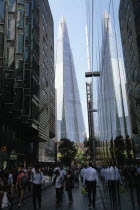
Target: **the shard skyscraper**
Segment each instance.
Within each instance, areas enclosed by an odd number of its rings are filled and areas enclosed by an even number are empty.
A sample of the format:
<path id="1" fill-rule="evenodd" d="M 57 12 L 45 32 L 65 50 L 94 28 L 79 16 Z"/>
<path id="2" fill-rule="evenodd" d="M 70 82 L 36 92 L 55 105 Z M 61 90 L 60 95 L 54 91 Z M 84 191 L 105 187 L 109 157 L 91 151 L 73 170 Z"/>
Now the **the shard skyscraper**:
<path id="1" fill-rule="evenodd" d="M 56 61 L 56 79 L 55 83 L 57 94 L 57 138 L 58 142 L 61 138 L 67 138 L 75 142 L 80 142 L 84 141 L 85 137 L 85 129 L 84 122 L 81 105 L 80 99 L 75 70 L 72 54 L 70 46 L 69 38 L 65 19 L 64 17 L 60 20 L 59 25 L 58 38 L 57 42 Z"/>

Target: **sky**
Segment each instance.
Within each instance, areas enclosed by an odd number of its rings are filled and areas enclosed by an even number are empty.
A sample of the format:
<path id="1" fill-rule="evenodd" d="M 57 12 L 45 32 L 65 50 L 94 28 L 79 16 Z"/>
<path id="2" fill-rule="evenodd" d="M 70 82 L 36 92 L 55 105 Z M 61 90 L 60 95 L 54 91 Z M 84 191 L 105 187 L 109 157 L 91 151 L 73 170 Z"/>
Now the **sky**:
<path id="1" fill-rule="evenodd" d="M 111 18 L 112 26 L 114 29 L 113 20 L 112 3 L 109 11 L 109 2 L 113 2 L 114 9 L 115 13 L 115 23 L 116 29 L 119 48 L 119 54 L 123 61 L 122 55 L 121 38 L 120 40 L 119 22 L 118 13 L 120 0 L 63 0 L 49 0 L 50 7 L 52 12 L 54 22 L 55 44 L 56 48 L 56 42 L 58 34 L 58 23 L 62 16 L 65 16 L 69 35 L 70 43 L 73 55 L 78 84 L 81 101 L 86 130 L 88 135 L 88 127 L 87 110 L 86 87 L 86 82 L 88 81 L 85 77 L 85 73 L 88 69 L 87 58 L 86 35 L 85 29 L 87 21 L 86 7 L 86 3 L 89 4 L 89 12 L 90 14 L 91 2 L 94 1 L 94 17 L 93 38 L 94 42 L 93 43 L 94 49 L 93 64 L 93 68 L 95 71 L 98 70 L 99 64 L 99 60 L 100 50 L 102 43 L 102 24 L 104 12 L 109 12 Z M 95 97 L 97 97 L 95 89 L 94 88 L 94 93 Z M 89 43 L 91 40 L 91 35 L 90 37 Z M 94 84 L 96 85 L 97 80 Z M 96 107 L 96 102 L 95 105 Z"/>
<path id="2" fill-rule="evenodd" d="M 88 135 L 88 130 L 87 109 L 86 88 L 86 84 L 85 73 L 87 70 L 87 56 L 86 51 L 87 53 L 86 46 L 86 36 L 85 29 L 86 21 L 86 17 L 85 0 L 49 0 L 50 7 L 52 12 L 54 22 L 55 46 L 56 47 L 56 43 L 58 34 L 58 23 L 63 15 L 66 19 L 67 26 L 68 30 L 70 43 L 74 61 L 75 68 L 77 79 L 79 90 L 81 101 L 86 130 L 86 131 Z"/>

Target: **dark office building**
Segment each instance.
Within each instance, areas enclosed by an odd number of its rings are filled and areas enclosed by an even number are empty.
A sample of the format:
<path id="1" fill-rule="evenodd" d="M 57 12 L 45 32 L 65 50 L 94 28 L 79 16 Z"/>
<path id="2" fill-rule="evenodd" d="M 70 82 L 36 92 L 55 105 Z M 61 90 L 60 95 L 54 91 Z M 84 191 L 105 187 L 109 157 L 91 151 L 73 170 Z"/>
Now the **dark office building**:
<path id="1" fill-rule="evenodd" d="M 39 146 L 40 142 L 47 142 L 55 136 L 55 100 L 54 77 L 54 42 L 53 21 L 49 5 L 47 0 L 1 0 L 0 3 L 0 147 L 6 147 L 6 153 L 1 152 L 1 162 L 6 159 L 30 160 L 34 161 L 38 160 Z"/>
<path id="2" fill-rule="evenodd" d="M 136 151 L 136 156 L 140 157 L 140 154 L 138 150 L 140 149 L 140 1 L 138 0 L 121 0 L 120 3 L 119 17 L 120 21 L 120 26 L 122 42 L 124 58 L 125 68 L 127 81 L 127 85 L 128 99 L 130 111 L 131 120 L 132 128 L 132 132 L 134 135 L 134 139 Z"/>

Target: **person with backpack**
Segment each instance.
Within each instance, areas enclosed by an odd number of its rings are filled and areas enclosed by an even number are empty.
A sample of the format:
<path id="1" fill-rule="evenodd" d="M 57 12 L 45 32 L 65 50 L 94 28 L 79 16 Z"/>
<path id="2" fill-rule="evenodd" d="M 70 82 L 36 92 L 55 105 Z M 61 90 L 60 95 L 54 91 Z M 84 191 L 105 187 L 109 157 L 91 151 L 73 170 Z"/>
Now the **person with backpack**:
<path id="1" fill-rule="evenodd" d="M 32 191 L 33 205 L 33 209 L 36 210 L 36 198 L 38 198 L 39 209 L 40 207 L 41 209 L 41 185 L 43 181 L 43 173 L 39 171 L 39 167 L 37 166 L 35 166 L 35 172 L 32 173 L 31 177 L 32 187 Z"/>
<path id="2" fill-rule="evenodd" d="M 20 209 L 23 205 L 23 201 L 26 189 L 26 188 L 28 181 L 28 173 L 27 173 L 22 169 L 21 169 L 18 176 L 17 177 L 16 189 L 19 191 L 19 202 L 18 207 L 20 207 Z"/>

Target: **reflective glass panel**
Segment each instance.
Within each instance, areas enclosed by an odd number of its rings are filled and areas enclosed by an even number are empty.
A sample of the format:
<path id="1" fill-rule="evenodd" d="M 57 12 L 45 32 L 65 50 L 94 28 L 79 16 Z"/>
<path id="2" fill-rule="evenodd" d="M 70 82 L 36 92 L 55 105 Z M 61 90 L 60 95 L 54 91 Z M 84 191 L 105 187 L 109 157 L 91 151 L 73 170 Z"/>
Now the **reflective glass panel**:
<path id="1" fill-rule="evenodd" d="M 27 17 L 30 16 L 30 3 L 28 1 L 26 4 L 26 15 Z"/>
<path id="2" fill-rule="evenodd" d="M 17 17 L 17 26 L 20 27 L 24 27 L 24 10 L 20 8 L 19 10 L 18 8 Z"/>
<path id="3" fill-rule="evenodd" d="M 5 12 L 5 5 L 4 0 L 0 0 L 0 23 L 4 23 L 4 18 L 5 20 L 4 16 Z"/>
<path id="4" fill-rule="evenodd" d="M 0 34 L 0 57 L 3 57 L 3 53 L 4 43 L 4 35 L 1 31 Z"/>
<path id="5" fill-rule="evenodd" d="M 24 0 L 18 0 L 18 3 L 24 3 Z"/>
<path id="6" fill-rule="evenodd" d="M 24 61 L 20 60 L 17 62 L 16 71 L 16 80 L 23 80 L 23 62 Z"/>
<path id="7" fill-rule="evenodd" d="M 25 32 L 25 36 L 26 40 L 30 38 L 30 24 L 26 24 Z"/>
<path id="8" fill-rule="evenodd" d="M 15 49 L 13 48 L 7 48 L 7 62 L 8 70 L 14 70 L 15 66 L 15 55 L 14 57 Z"/>
<path id="9" fill-rule="evenodd" d="M 8 19 L 8 39 L 13 40 L 15 39 L 15 19 Z"/>
<path id="10" fill-rule="evenodd" d="M 25 61 L 27 64 L 30 60 L 30 49 L 31 48 L 27 47 L 25 49 Z"/>
<path id="11" fill-rule="evenodd" d="M 19 34 L 18 37 L 18 52 L 21 53 L 23 52 L 24 46 L 24 38 L 23 34 Z"/>
<path id="12" fill-rule="evenodd" d="M 9 12 L 15 12 L 16 8 L 16 0 L 9 0 Z"/>

